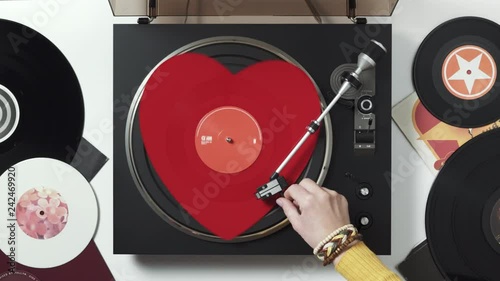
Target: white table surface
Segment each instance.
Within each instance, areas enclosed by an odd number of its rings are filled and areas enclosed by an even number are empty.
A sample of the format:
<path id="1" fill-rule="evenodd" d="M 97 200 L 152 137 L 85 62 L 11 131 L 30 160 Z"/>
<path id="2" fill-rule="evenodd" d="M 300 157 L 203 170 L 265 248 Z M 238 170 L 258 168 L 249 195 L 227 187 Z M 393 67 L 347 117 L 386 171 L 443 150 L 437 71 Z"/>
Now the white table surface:
<path id="1" fill-rule="evenodd" d="M 85 117 L 85 137 L 111 159 L 92 182 L 100 204 L 100 223 L 95 240 L 116 279 L 120 281 L 199 280 L 280 280 L 287 281 L 320 280 L 345 280 L 330 267 L 324 268 L 311 257 L 168 257 L 138 257 L 112 254 L 112 203 L 113 167 L 112 132 L 104 125 L 112 119 L 112 84 L 113 72 L 112 57 L 113 23 L 134 23 L 137 18 L 114 18 L 107 0 L 0 0 L 0 18 L 12 20 L 25 24 L 41 32 L 58 46 L 66 56 L 76 71 L 83 89 L 87 113 Z M 411 80 L 411 66 L 416 50 L 425 36 L 435 27 L 446 20 L 460 16 L 482 16 L 500 23 L 500 0 L 401 0 L 392 18 L 371 18 L 370 22 L 393 23 L 393 105 L 414 91 Z M 393 182 L 392 256 L 381 256 L 382 260 L 391 268 L 398 264 L 416 244 L 425 239 L 424 214 L 427 195 L 434 178 L 399 130 L 393 124 L 393 171 L 401 180 Z M 292 22 L 291 18 L 260 18 L 259 22 Z M 220 22 L 220 18 L 204 19 L 189 18 L 189 22 Z M 315 19 L 294 17 L 293 23 L 313 23 Z M 326 22 L 348 22 L 343 18 L 326 18 Z M 238 18 L 239 22 L 254 22 L 254 18 Z M 182 22 L 183 18 L 169 20 Z M 225 23 L 235 22 L 226 18 Z"/>

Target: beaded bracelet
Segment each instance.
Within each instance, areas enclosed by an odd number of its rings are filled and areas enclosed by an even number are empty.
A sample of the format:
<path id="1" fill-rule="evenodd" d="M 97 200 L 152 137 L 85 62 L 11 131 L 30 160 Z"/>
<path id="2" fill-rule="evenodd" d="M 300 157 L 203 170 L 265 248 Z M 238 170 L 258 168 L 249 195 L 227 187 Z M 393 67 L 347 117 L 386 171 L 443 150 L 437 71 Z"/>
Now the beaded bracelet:
<path id="1" fill-rule="evenodd" d="M 324 246 L 326 244 L 333 239 L 333 237 L 339 234 L 340 232 L 350 228 L 354 228 L 355 227 L 351 224 L 349 224 L 335 230 L 330 234 L 322 241 L 319 243 L 313 251 L 314 256 L 315 255 L 319 254 L 318 253 Z"/>
<path id="2" fill-rule="evenodd" d="M 322 261 L 323 261 L 325 265 L 332 263 L 334 259 L 344 251 L 350 244 L 356 240 L 360 240 L 362 236 L 360 235 L 355 227 L 349 227 L 342 230 L 323 246 L 316 256 Z"/>
<path id="3" fill-rule="evenodd" d="M 325 266 L 326 266 L 332 263 L 339 255 L 343 253 L 350 244 L 357 240 L 362 240 L 362 235 L 358 233 L 354 236 L 348 239 L 347 240 L 344 244 L 339 245 L 337 249 L 329 256 L 324 259 L 323 264 Z"/>
<path id="4" fill-rule="evenodd" d="M 353 228 L 348 228 L 341 231 L 326 243 L 318 253 L 316 256 L 322 261 L 327 257 L 331 255 L 339 246 L 347 242 L 347 240 L 351 238 L 355 235 L 357 234 L 357 229 Z"/>

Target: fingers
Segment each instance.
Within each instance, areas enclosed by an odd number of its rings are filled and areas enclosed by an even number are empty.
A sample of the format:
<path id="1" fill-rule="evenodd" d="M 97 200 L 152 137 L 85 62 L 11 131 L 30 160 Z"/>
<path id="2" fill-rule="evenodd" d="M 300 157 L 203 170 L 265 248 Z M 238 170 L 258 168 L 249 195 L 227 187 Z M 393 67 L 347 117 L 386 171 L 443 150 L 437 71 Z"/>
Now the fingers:
<path id="1" fill-rule="evenodd" d="M 306 190 L 311 193 L 316 193 L 319 191 L 321 191 L 321 189 L 313 180 L 306 178 L 299 183 L 299 185 L 300 185 Z"/>
<path id="2" fill-rule="evenodd" d="M 323 187 L 323 191 L 324 189 L 329 195 L 329 196 L 337 202 L 344 205 L 348 205 L 347 199 L 341 194 L 333 190 L 326 188 Z"/>
<path id="3" fill-rule="evenodd" d="M 327 192 L 325 192 L 327 188 L 321 187 L 317 184 L 317 183 L 310 179 L 306 178 L 300 182 L 300 185 L 304 187 L 307 191 L 315 197 L 323 202 L 326 201 L 331 194 Z"/>
<path id="4" fill-rule="evenodd" d="M 342 197 L 343 195 L 334 190 L 324 187 L 322 189 L 325 191 L 331 196 L 335 198 L 338 197 Z"/>
<path id="5" fill-rule="evenodd" d="M 284 194 L 285 198 L 291 201 L 295 201 L 300 204 L 303 200 L 305 198 L 309 195 L 309 191 L 305 190 L 303 186 L 295 184 L 293 184 L 286 190 Z"/>
<path id="6" fill-rule="evenodd" d="M 291 201 L 287 199 L 282 197 L 282 198 L 277 199 L 276 203 L 280 206 L 281 206 L 284 211 L 285 214 L 291 223 L 294 224 L 298 222 L 300 216 L 299 212 L 297 208 Z"/>
<path id="7" fill-rule="evenodd" d="M 328 188 L 324 187 L 321 188 L 329 194 L 333 196 L 337 196 L 338 194 L 337 192 Z"/>

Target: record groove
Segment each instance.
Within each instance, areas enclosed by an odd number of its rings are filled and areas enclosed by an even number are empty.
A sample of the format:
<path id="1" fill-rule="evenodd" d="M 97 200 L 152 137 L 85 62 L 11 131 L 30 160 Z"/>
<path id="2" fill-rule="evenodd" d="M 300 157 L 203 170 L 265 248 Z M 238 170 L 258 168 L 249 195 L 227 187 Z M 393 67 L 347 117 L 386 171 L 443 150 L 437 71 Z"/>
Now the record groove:
<path id="1" fill-rule="evenodd" d="M 36 157 L 45 157 L 52 158 L 69 163 L 73 158 L 82 137 L 84 121 L 84 108 L 82 92 L 76 74 L 68 61 L 60 50 L 45 37 L 26 26 L 8 20 L 0 20 L 0 156 L 0 171 L 5 171 L 12 165 L 26 159 Z"/>
<path id="2" fill-rule="evenodd" d="M 494 204 L 500 200 L 500 185 L 498 181 L 498 168 L 500 164 L 500 129 L 485 133 L 469 141 L 452 155 L 438 175 L 430 192 L 426 212 L 426 228 L 429 245 L 434 259 L 443 274 L 450 280 L 462 281 L 479 280 L 486 280 L 491 281 L 498 280 L 498 264 L 500 264 L 500 244 L 495 238 L 495 229 L 500 228 L 500 216 L 495 223 L 494 214 L 499 206 Z"/>

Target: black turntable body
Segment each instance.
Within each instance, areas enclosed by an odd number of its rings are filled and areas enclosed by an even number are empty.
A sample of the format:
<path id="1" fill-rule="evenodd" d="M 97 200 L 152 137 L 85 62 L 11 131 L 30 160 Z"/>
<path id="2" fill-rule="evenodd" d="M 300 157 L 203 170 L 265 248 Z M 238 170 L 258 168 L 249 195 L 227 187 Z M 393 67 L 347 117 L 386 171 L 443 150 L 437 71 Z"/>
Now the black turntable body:
<path id="1" fill-rule="evenodd" d="M 114 32 L 114 254 L 157 254 L 310 255 L 312 250 L 288 224 L 281 209 L 276 207 L 258 223 L 233 241 L 223 241 L 212 235 L 181 208 L 162 184 L 148 160 L 139 132 L 136 111 L 141 85 L 155 66 L 169 56 L 185 52 L 199 52 L 213 57 L 234 72 L 260 61 L 275 59 L 288 61 L 302 67 L 316 84 L 324 106 L 336 96 L 332 88 L 332 72 L 343 64 L 355 64 L 359 53 L 373 38 L 385 45 L 389 53 L 365 79 L 364 88 L 338 103 L 333 109 L 322 128 L 317 146 L 303 176 L 315 180 L 347 197 L 353 224 L 359 227 L 366 243 L 377 255 L 389 255 L 391 251 L 391 120 L 391 25 L 370 24 L 364 25 L 345 24 L 303 25 L 296 24 L 250 25 L 115 25 Z M 303 128 L 308 124 L 295 124 Z"/>

